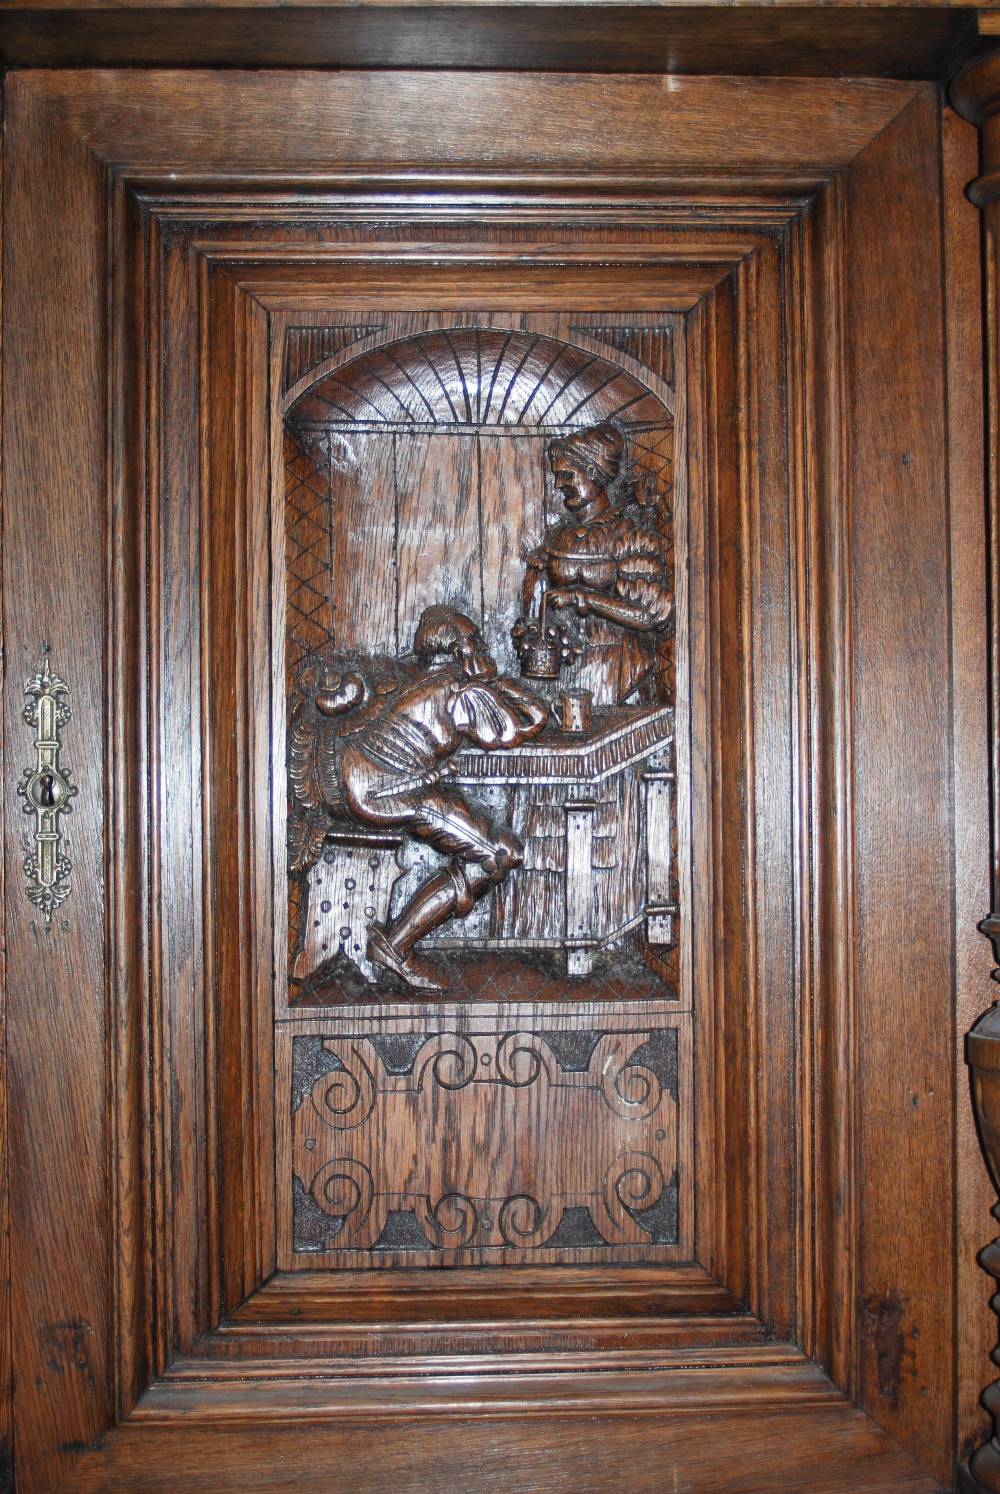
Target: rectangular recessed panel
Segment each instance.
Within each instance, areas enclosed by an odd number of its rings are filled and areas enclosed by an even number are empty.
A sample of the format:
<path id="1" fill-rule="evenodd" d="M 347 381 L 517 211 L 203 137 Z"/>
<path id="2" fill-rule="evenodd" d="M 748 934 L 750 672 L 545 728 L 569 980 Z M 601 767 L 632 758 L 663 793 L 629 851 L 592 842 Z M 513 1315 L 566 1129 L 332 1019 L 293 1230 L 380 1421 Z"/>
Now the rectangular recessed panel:
<path id="1" fill-rule="evenodd" d="M 680 319 L 589 314 L 398 314 L 287 327 L 281 364 L 296 374 L 283 399 L 286 611 L 289 973 L 280 1023 L 284 1263 L 290 1266 L 673 1260 L 690 1250 L 690 1134 L 689 1000 L 681 986 L 676 743 L 688 717 L 675 684 L 675 516 L 686 485 L 674 466 Z"/>
<path id="2" fill-rule="evenodd" d="M 339 1033 L 320 1023 L 283 1028 L 280 1043 L 279 1103 L 288 1165 L 283 1171 L 283 1267 L 630 1261 L 662 1261 L 682 1257 L 691 1222 L 682 1216 L 682 1178 L 687 1181 L 691 1155 L 687 1121 L 691 1079 L 688 1017 L 668 1021 L 648 1017 L 629 1027 L 574 1027 L 543 1016 L 537 1025 L 417 1023 L 408 1030 Z"/>

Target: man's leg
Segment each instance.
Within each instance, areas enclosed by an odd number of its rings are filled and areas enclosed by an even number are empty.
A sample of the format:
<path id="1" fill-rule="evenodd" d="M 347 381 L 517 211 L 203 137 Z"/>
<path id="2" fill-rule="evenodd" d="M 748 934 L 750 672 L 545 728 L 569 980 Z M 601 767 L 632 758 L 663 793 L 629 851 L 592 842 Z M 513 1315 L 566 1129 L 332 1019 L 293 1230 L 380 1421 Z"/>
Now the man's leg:
<path id="1" fill-rule="evenodd" d="M 369 959 L 392 970 L 419 989 L 446 989 L 434 970 L 412 952 L 414 944 L 453 915 L 465 916 L 480 897 L 522 861 L 522 846 L 511 832 L 497 828 L 456 793 L 438 793 L 431 797 L 420 807 L 419 822 L 405 826 L 407 831 L 453 857 L 452 863 L 422 884 L 387 928 L 370 927 Z"/>

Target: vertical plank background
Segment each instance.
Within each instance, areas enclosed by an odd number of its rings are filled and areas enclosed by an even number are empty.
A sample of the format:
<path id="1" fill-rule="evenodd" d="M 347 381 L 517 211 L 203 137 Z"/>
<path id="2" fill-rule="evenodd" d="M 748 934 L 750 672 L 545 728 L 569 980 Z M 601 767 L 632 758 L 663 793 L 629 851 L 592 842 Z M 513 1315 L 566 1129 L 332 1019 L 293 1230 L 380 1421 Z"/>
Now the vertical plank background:
<path id="1" fill-rule="evenodd" d="M 399 536 L 406 536 L 398 551 L 399 594 L 398 633 L 401 650 L 410 650 L 421 613 L 429 605 L 441 603 L 456 607 L 478 623 L 482 620 L 482 580 L 480 565 L 478 509 L 475 477 L 476 445 L 475 434 L 417 434 L 397 442 L 396 491 Z"/>
<path id="2" fill-rule="evenodd" d="M 390 431 L 333 433 L 328 440 L 329 452 L 332 592 L 330 598 L 330 614 L 337 649 L 395 653 L 399 644 L 397 597 L 399 587 L 395 477 L 395 438 Z M 358 585 L 361 577 L 370 578 L 374 584 Z"/>
<path id="3" fill-rule="evenodd" d="M 525 553 L 540 542 L 544 528 L 543 504 L 545 487 L 544 442 L 521 433 L 514 435 L 484 433 L 478 439 L 477 474 L 482 542 L 483 613 L 491 622 L 495 657 L 502 670 L 517 673 L 519 666 L 514 652 L 510 631 L 521 612 L 521 586 Z"/>

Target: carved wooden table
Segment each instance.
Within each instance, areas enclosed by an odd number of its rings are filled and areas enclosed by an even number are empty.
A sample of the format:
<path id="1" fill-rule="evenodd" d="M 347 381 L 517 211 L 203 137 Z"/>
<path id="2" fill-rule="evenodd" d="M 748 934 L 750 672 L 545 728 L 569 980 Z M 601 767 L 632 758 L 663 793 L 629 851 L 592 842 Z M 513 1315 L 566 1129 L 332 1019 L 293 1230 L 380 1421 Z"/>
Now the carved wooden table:
<path id="1" fill-rule="evenodd" d="M 456 781 L 471 788 L 500 790 L 507 801 L 505 817 L 524 838 L 525 862 L 499 891 L 477 930 L 458 925 L 452 934 L 427 941 L 440 947 L 557 948 L 565 950 L 568 974 L 587 975 L 596 954 L 643 920 L 650 944 L 672 945 L 677 906 L 672 900 L 673 806 L 673 709 L 658 705 L 647 709 L 622 707 L 607 712 L 585 733 L 574 734 L 548 728 L 539 739 L 506 753 L 468 752 L 455 758 Z"/>

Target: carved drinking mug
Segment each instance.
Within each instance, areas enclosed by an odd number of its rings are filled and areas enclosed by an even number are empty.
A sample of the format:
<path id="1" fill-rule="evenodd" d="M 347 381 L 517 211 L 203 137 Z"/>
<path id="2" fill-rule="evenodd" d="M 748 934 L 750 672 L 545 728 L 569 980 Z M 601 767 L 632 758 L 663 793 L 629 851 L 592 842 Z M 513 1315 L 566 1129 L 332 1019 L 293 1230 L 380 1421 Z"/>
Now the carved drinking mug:
<path id="1" fill-rule="evenodd" d="M 563 732 L 583 733 L 590 729 L 591 718 L 592 692 L 585 690 L 567 690 L 560 693 L 557 705 L 558 719 Z"/>

